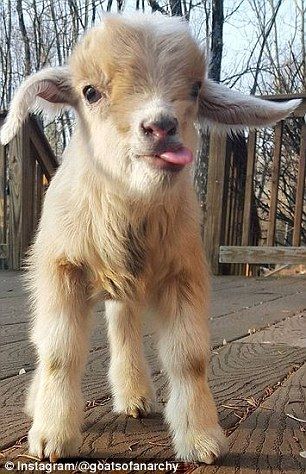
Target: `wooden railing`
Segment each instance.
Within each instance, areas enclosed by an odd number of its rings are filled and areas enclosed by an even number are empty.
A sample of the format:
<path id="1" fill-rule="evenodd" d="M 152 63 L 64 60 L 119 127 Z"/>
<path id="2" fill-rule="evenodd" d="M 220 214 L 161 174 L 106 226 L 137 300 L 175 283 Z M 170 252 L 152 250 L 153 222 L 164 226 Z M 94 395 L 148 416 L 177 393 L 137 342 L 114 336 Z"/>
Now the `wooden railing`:
<path id="1" fill-rule="evenodd" d="M 21 269 L 23 258 L 31 242 L 40 217 L 44 191 L 57 168 L 58 162 L 49 144 L 35 119 L 31 117 L 23 126 L 14 139 L 6 146 L 0 146 L 0 268 L 15 269 Z M 0 116 L 0 127 L 5 117 L 5 111 Z"/>
<path id="2" fill-rule="evenodd" d="M 301 243 L 301 231 L 304 200 L 306 159 L 305 154 L 306 126 L 304 121 L 301 130 L 299 148 L 299 163 L 296 181 L 295 207 L 292 246 L 288 247 L 274 247 L 278 196 L 279 173 L 282 145 L 283 123 L 276 124 L 274 138 L 274 150 L 267 231 L 265 246 L 259 246 L 261 239 L 261 230 L 254 192 L 254 173 L 256 162 L 256 132 L 250 133 L 247 140 L 243 137 L 230 138 L 211 134 L 210 141 L 206 202 L 204 221 L 204 240 L 207 256 L 214 274 L 227 273 L 245 274 L 250 271 L 249 264 L 272 263 L 306 263 L 306 247 L 299 247 Z M 0 147 L 0 268 L 19 269 L 25 254 L 33 238 L 40 216 L 44 191 L 57 168 L 58 162 L 45 136 L 34 119 L 30 118 L 9 145 Z M 265 98 L 272 100 L 287 100 L 294 97 L 301 97 L 303 102 L 294 113 L 294 117 L 303 117 L 306 112 L 306 94 L 290 96 L 274 96 Z M 0 127 L 5 117 L 4 112 L 0 116 Z"/>
<path id="3" fill-rule="evenodd" d="M 208 182 L 206 200 L 206 210 L 204 218 L 204 242 L 208 259 L 214 274 L 225 273 L 234 273 L 243 274 L 250 273 L 249 264 L 278 263 L 282 264 L 299 263 L 306 263 L 306 247 L 300 247 L 301 242 L 302 218 L 304 203 L 305 179 L 305 154 L 306 126 L 304 118 L 306 111 L 306 94 L 301 94 L 270 96 L 263 97 L 270 100 L 288 100 L 294 98 L 302 98 L 302 103 L 289 118 L 299 118 L 302 122 L 299 140 L 299 162 L 296 179 L 295 188 L 294 218 L 292 243 L 291 247 L 281 246 L 275 247 L 275 239 L 277 208 L 279 200 L 279 181 L 284 121 L 277 124 L 274 130 L 274 149 L 272 166 L 271 185 L 269 192 L 267 234 L 264 245 L 260 246 L 261 229 L 255 200 L 254 185 L 254 177 L 256 162 L 256 145 L 258 134 L 254 131 L 249 133 L 247 141 L 243 137 L 231 139 L 212 134 L 210 138 L 210 146 L 208 170 Z M 259 267 L 253 267 L 253 272 Z"/>

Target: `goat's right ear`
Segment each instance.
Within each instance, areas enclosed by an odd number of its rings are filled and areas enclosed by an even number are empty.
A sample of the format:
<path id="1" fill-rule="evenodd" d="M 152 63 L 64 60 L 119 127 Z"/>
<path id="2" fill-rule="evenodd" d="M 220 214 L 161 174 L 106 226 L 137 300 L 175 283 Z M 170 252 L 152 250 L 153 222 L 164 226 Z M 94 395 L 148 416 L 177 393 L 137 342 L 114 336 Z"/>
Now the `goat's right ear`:
<path id="1" fill-rule="evenodd" d="M 2 144 L 7 144 L 16 134 L 30 112 L 37 113 L 42 113 L 50 117 L 54 117 L 60 113 L 63 108 L 70 107 L 75 107 L 77 102 L 71 83 L 71 77 L 68 67 L 57 67 L 55 68 L 46 68 L 28 77 L 19 88 L 12 100 L 8 114 L 2 127 L 0 133 L 0 140 Z"/>
<path id="2" fill-rule="evenodd" d="M 214 127 L 218 130 L 227 132 L 243 130 L 247 127 L 254 128 L 271 125 L 288 116 L 301 102 L 300 98 L 284 102 L 278 102 L 265 100 L 251 96 L 244 95 L 236 91 L 230 89 L 209 79 L 205 79 L 202 88 L 199 99 L 199 122 L 209 126 Z"/>

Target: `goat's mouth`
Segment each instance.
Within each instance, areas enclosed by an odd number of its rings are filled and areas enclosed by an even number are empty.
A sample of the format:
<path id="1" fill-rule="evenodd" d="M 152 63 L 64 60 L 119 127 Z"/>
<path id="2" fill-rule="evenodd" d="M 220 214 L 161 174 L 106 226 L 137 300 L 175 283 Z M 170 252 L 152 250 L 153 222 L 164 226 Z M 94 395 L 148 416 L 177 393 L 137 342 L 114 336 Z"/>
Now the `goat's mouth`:
<path id="1" fill-rule="evenodd" d="M 182 146 L 178 148 L 166 150 L 162 152 L 149 154 L 145 154 L 141 155 L 141 158 L 145 159 L 150 165 L 156 169 L 166 171 L 177 172 L 183 169 L 185 166 L 193 161 L 193 155 L 190 149 Z"/>

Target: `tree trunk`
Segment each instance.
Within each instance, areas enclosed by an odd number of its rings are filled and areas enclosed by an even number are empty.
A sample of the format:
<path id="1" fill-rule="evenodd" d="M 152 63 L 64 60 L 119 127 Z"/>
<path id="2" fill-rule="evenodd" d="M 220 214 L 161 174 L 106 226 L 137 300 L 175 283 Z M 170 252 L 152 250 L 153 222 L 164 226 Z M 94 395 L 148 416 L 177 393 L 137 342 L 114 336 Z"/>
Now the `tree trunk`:
<path id="1" fill-rule="evenodd" d="M 31 59 L 30 46 L 29 39 L 25 25 L 24 19 L 23 12 L 22 0 L 17 0 L 16 5 L 17 12 L 18 16 L 19 25 L 23 39 L 25 56 L 25 75 L 27 76 L 31 74 Z"/>
<path id="2" fill-rule="evenodd" d="M 170 6 L 171 16 L 182 16 L 183 14 L 181 0 L 170 0 L 169 2 Z"/>
<path id="3" fill-rule="evenodd" d="M 224 13 L 224 0 L 212 0 L 212 28 L 211 51 L 211 62 L 210 77 L 216 81 L 220 83 L 221 71 L 221 67 L 223 47 L 223 35 Z"/>

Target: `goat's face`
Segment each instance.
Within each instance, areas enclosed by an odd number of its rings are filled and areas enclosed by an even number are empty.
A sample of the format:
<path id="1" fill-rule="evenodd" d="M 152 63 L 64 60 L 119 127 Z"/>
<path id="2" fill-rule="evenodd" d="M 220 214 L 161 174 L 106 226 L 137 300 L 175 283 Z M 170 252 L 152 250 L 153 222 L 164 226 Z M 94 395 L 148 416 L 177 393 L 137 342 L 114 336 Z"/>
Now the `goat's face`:
<path id="1" fill-rule="evenodd" d="M 152 17 L 143 16 L 141 22 L 127 20 L 123 17 L 107 18 L 102 28 L 96 28 L 90 31 L 75 51 L 70 62 L 74 88 L 78 97 L 80 114 L 86 124 L 94 157 L 111 174 L 117 178 L 128 180 L 129 184 L 140 189 L 156 188 L 158 184 L 172 183 L 185 167 L 190 164 L 197 145 L 197 133 L 194 125 L 197 119 L 198 99 L 204 75 L 204 58 L 199 48 L 191 37 L 185 24 L 179 20 L 165 19 L 152 21 Z"/>
<path id="2" fill-rule="evenodd" d="M 30 110 L 59 113 L 63 107 L 73 107 L 79 117 L 79 128 L 87 150 L 86 157 L 93 160 L 110 179 L 126 183 L 132 190 L 147 194 L 179 181 L 189 167 L 197 145 L 196 121 L 225 130 L 239 130 L 248 126 L 257 127 L 273 123 L 287 116 L 299 104 L 298 100 L 282 103 L 264 101 L 235 92 L 209 80 L 206 75 L 204 58 L 195 41 L 190 34 L 186 23 L 177 18 L 167 18 L 163 16 L 134 14 L 133 16 L 106 16 L 102 27 L 92 29 L 72 54 L 69 67 L 47 68 L 27 78 L 14 96 L 6 121 L 1 130 L 1 140 L 5 145 L 14 136 Z"/>

